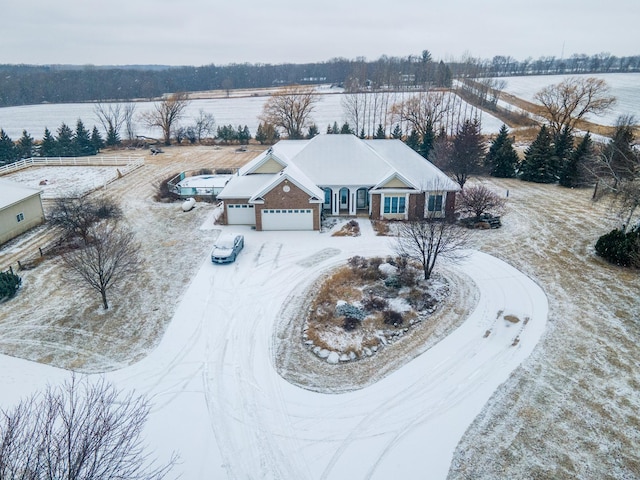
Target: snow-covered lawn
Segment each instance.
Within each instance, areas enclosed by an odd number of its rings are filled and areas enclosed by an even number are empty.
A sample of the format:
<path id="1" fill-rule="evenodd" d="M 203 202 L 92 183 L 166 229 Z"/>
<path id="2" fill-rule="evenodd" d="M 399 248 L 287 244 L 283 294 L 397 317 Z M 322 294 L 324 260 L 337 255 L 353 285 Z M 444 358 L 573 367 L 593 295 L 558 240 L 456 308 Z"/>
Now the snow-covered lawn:
<path id="1" fill-rule="evenodd" d="M 548 307 L 544 293 L 535 283 L 500 260 L 478 252 L 458 267 L 479 286 L 479 304 L 462 326 L 430 350 L 378 382 L 360 390 L 339 395 L 313 392 L 291 385 L 278 375 L 274 366 L 274 350 L 279 340 L 272 335 L 280 310 L 296 285 L 311 282 L 324 270 L 356 254 L 390 254 L 388 239 L 372 235 L 344 239 L 311 232 L 256 232 L 245 229 L 246 248 L 233 265 L 214 265 L 204 259 L 160 344 L 148 357 L 129 367 L 105 375 L 119 387 L 150 395 L 154 403 L 146 437 L 156 455 L 165 458 L 171 450 L 179 450 L 182 460 L 177 469 L 186 478 L 389 478 L 414 478 L 427 471 L 430 478 L 445 478 L 456 443 L 492 393 L 534 348 L 545 328 Z M 68 374 L 54 368 L 3 356 L 0 360 L 3 405 L 8 405 L 50 379 L 60 379 Z M 502 317 L 508 312 L 530 322 L 513 326 Z M 335 254 L 309 261 L 329 246 Z"/>
<path id="2" fill-rule="evenodd" d="M 30 187 L 42 190 L 42 198 L 48 199 L 82 195 L 94 189 L 102 187 L 118 175 L 117 167 L 107 167 L 52 166 L 48 167 L 32 167 L 21 170 L 3 177 Z"/>
<path id="3" fill-rule="evenodd" d="M 213 205 L 200 203 L 188 214 L 178 204 L 158 204 L 152 200 L 154 182 L 180 170 L 235 167 L 252 155 L 199 147 L 171 148 L 163 155 L 147 158 L 144 167 L 108 186 L 106 192 L 119 199 L 149 262 L 141 276 L 128 284 L 127 295 L 114 295 L 111 312 L 101 312 L 97 296 L 76 290 L 61 280 L 59 264 L 52 259 L 23 274 L 24 288 L 14 300 L 0 306 L 0 349 L 11 356 L 0 356 L 0 406 L 11 406 L 22 396 L 69 375 L 67 371 L 16 358 L 20 357 L 88 372 L 110 371 L 106 376 L 120 387 L 151 395 L 154 407 L 146 434 L 156 455 L 166 457 L 171 449 L 181 452 L 183 478 L 382 478 L 444 478 L 460 479 L 533 478 L 640 478 L 640 431 L 638 421 L 640 380 L 638 273 L 609 266 L 592 253 L 596 238 L 616 225 L 615 214 L 607 203 L 591 203 L 591 192 L 510 180 L 472 179 L 510 197 L 501 229 L 479 232 L 474 241 L 479 252 L 464 265 L 441 267 L 453 278 L 450 298 L 457 298 L 450 312 L 463 316 L 470 297 L 477 306 L 459 329 L 415 359 L 416 348 L 402 350 L 374 381 L 346 394 L 322 393 L 326 375 L 317 376 L 318 392 L 296 388 L 275 373 L 280 366 L 295 374 L 304 357 L 280 358 L 278 347 L 287 335 L 298 339 L 302 331 L 286 331 L 288 315 L 300 306 L 300 299 L 317 278 L 354 255 L 387 255 L 392 250 L 387 237 L 374 237 L 368 222 L 361 222 L 360 237 L 332 237 L 330 233 L 244 232 L 248 243 L 235 265 L 212 266 L 206 257 L 220 228 L 213 224 Z M 331 366 L 308 353 L 305 367 L 369 368 L 363 361 Z M 547 304 L 539 289 L 547 294 L 549 311 L 547 324 L 530 314 Z M 524 278 L 510 266 L 485 254 L 496 256 L 526 274 Z M 339 386 L 342 369 L 330 373 Z M 470 276 L 480 292 L 468 288 Z M 0 264 L 8 256 L 0 248 Z"/>

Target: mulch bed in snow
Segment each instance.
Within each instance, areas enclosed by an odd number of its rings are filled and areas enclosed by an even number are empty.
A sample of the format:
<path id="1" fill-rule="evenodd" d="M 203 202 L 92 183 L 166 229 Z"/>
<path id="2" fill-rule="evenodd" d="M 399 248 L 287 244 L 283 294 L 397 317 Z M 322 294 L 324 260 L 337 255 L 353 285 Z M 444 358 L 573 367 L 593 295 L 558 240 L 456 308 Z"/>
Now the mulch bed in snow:
<path id="1" fill-rule="evenodd" d="M 422 279 L 422 271 L 401 259 L 352 257 L 348 265 L 339 269 L 323 282 L 313 300 L 309 314 L 303 325 L 303 342 L 317 357 L 333 364 L 348 362 L 375 355 L 382 348 L 411 333 L 413 327 L 429 318 L 437 308 L 439 303 L 449 295 L 449 285 L 444 279 L 436 277 L 426 281 Z"/>

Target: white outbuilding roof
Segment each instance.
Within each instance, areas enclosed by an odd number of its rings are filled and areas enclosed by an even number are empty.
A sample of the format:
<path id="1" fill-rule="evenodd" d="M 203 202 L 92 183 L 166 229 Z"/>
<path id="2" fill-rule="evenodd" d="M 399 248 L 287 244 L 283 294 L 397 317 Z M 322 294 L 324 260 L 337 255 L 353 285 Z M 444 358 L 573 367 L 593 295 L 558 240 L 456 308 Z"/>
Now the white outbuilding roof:
<path id="1" fill-rule="evenodd" d="M 26 199 L 41 193 L 41 190 L 25 186 L 15 182 L 3 179 L 0 179 L 0 210 L 4 209 L 10 206 L 20 202 Z"/>

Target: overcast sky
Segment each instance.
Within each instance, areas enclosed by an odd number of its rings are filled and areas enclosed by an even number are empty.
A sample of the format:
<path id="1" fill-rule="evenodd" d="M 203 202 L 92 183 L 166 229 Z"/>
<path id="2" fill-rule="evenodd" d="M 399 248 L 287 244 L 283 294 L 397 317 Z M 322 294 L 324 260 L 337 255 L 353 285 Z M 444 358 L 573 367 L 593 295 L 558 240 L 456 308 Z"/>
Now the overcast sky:
<path id="1" fill-rule="evenodd" d="M 110 0 L 99 2 L 88 0 L 5 0 L 2 7 L 0 63 L 121 65 L 132 64 L 198 65 L 240 63 L 296 63 L 325 61 L 335 57 L 377 59 L 382 55 L 397 56 L 417 55 L 427 48 L 436 60 L 458 59 L 465 55 L 489 59 L 496 55 L 508 55 L 520 60 L 543 56 L 568 57 L 576 53 L 589 55 L 606 52 L 619 56 L 640 55 L 640 0 L 443 0 L 328 0 L 322 1 L 286 0 Z"/>

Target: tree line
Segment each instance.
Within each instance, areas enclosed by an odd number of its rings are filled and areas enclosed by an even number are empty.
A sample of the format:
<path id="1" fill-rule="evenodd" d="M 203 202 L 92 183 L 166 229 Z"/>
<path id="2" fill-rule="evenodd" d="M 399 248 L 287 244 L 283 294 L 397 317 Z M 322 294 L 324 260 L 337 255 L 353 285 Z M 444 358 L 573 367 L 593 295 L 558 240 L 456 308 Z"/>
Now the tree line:
<path id="1" fill-rule="evenodd" d="M 496 56 L 489 60 L 470 57 L 446 62 L 433 59 L 429 50 L 423 50 L 420 54 L 401 57 L 382 56 L 376 60 L 335 58 L 324 62 L 300 64 L 240 64 L 192 66 L 133 66 L 11 65 L 0 65 L 0 107 L 30 104 L 108 101 L 158 98 L 166 93 L 208 90 L 227 90 L 246 88 L 260 88 L 296 84 L 312 84 L 325 83 L 345 86 L 354 91 L 377 89 L 407 90 L 450 85 L 453 78 L 572 73 L 640 72 L 640 56 L 617 57 L 609 54 L 601 54 L 589 56 L 576 54 L 567 59 L 548 57 L 518 61 L 508 56 Z"/>

